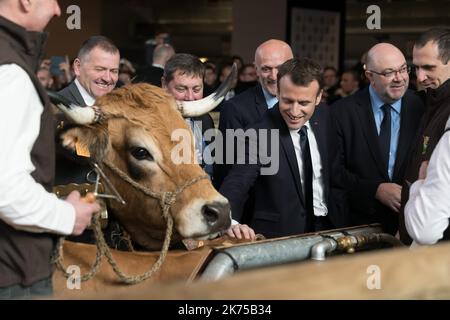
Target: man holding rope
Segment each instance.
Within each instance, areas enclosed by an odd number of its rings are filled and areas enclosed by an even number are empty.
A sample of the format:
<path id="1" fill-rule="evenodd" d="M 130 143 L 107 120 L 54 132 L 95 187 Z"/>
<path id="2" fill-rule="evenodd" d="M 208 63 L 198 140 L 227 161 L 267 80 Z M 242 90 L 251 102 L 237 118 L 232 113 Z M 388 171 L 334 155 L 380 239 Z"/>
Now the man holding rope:
<path id="1" fill-rule="evenodd" d="M 46 92 L 35 75 L 46 36 L 42 32 L 53 16 L 59 16 L 61 12 L 57 0 L 0 0 L 0 89 L 0 151 L 0 165 L 2 169 L 0 173 L 0 299 L 30 298 L 52 294 L 52 277 L 51 256 L 54 245 L 54 234 L 77 235 L 81 234 L 90 222 L 92 215 L 100 209 L 97 203 L 87 203 L 81 199 L 78 192 L 71 193 L 64 202 L 51 193 L 54 175 L 54 143 L 53 118 Z"/>

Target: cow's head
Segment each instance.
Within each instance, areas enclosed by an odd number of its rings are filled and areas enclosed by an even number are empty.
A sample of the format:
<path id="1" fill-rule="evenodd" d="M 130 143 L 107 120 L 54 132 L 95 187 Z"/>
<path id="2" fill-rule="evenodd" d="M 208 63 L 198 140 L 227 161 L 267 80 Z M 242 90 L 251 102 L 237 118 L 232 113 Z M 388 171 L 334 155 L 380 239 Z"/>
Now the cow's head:
<path id="1" fill-rule="evenodd" d="M 95 104 L 97 108 L 70 106 L 59 103 L 59 107 L 75 122 L 84 124 L 65 131 L 61 136 L 63 145 L 67 148 L 74 149 L 76 144 L 87 147 L 92 159 L 98 163 L 127 203 L 125 206 L 114 202 L 110 202 L 110 207 L 119 221 L 131 235 L 134 241 L 147 248 L 152 249 L 160 248 L 165 235 L 166 222 L 163 218 L 159 200 L 146 195 L 126 182 L 103 163 L 111 163 L 135 182 L 147 189 L 159 194 L 169 191 L 173 191 L 190 181 L 206 174 L 196 162 L 194 147 L 191 131 L 182 115 L 188 116 L 198 115 L 209 111 L 222 100 L 227 90 L 220 88 L 216 92 L 204 99 L 192 102 L 177 102 L 162 89 L 146 84 L 136 84 L 123 87 L 97 99 Z M 203 237 L 227 228 L 231 223 L 229 202 L 216 191 L 208 179 L 201 179 L 183 190 L 169 209 L 174 222 L 176 235 L 182 238 Z M 174 149 L 181 141 L 172 141 L 171 136 L 176 129 L 184 129 L 192 141 L 189 146 L 191 159 L 190 163 L 175 164 L 173 160 Z"/>

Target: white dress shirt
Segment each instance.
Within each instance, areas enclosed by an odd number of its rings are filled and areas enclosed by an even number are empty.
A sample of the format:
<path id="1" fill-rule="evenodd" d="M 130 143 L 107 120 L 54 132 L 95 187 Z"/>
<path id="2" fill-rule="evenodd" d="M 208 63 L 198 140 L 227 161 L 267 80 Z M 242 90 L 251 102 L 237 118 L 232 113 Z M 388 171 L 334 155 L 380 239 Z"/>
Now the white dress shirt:
<path id="1" fill-rule="evenodd" d="M 95 98 L 90 95 L 86 89 L 82 86 L 78 80 L 79 79 L 75 79 L 75 84 L 77 87 L 83 99 L 87 106 L 91 106 L 94 105 L 95 101 Z"/>
<path id="2" fill-rule="evenodd" d="M 154 63 L 151 65 L 154 67 L 156 67 L 164 70 L 164 66 L 160 64 Z"/>
<path id="3" fill-rule="evenodd" d="M 430 245 L 435 243 L 443 237 L 443 233 L 449 225 L 450 211 L 450 132 L 446 132 L 441 138 L 434 150 L 431 157 L 427 170 L 426 178 L 418 180 L 411 185 L 409 199 L 405 207 L 405 222 L 406 228 L 413 241 L 412 247 L 419 245 Z M 450 127 L 450 117 L 447 123 L 446 128 Z"/>
<path id="4" fill-rule="evenodd" d="M 312 181 L 313 187 L 313 202 L 314 212 L 315 216 L 326 216 L 328 212 L 327 206 L 324 200 L 324 188 L 322 172 L 322 166 L 320 154 L 318 150 L 318 146 L 315 137 L 308 120 L 305 124 L 308 129 L 307 131 L 313 169 L 313 177 Z M 299 129 L 289 130 L 291 136 L 295 151 L 300 174 L 301 181 L 302 187 L 304 184 L 304 176 L 303 167 L 302 152 L 300 146 L 300 134 L 298 133 Z M 303 194 L 305 188 L 303 186 Z"/>
<path id="5" fill-rule="evenodd" d="M 75 208 L 67 202 L 60 200 L 53 194 L 47 192 L 42 185 L 36 183 L 31 174 L 35 169 L 30 157 L 30 153 L 38 136 L 40 128 L 40 118 L 43 111 L 43 106 L 34 86 L 26 72 L 16 64 L 8 64 L 0 66 L 0 163 L 0 219 L 11 226 L 17 229 L 34 232 L 54 232 L 67 235 L 72 232 L 75 221 Z"/>

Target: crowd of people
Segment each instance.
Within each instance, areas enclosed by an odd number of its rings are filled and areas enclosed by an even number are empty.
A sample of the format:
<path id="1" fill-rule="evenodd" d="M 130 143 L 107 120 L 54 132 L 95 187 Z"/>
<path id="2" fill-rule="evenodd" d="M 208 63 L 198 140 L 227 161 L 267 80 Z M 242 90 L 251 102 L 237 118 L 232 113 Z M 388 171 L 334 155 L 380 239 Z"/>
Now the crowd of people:
<path id="1" fill-rule="evenodd" d="M 450 185 L 450 29 L 436 28 L 423 33 L 414 45 L 412 60 L 417 86 L 427 92 L 421 96 L 410 85 L 411 68 L 400 49 L 389 43 L 379 43 L 368 49 L 362 75 L 357 68 L 345 70 L 339 78 L 335 67 L 322 66 L 312 59 L 294 56 L 290 45 L 278 39 L 267 40 L 255 48 L 254 63 L 245 63 L 237 55 L 217 64 L 212 61 L 202 62 L 192 54 L 178 53 L 168 41 L 157 43 L 152 53 L 152 63 L 139 68 L 121 56 L 119 48 L 105 36 L 92 36 L 80 45 L 80 50 L 72 63 L 67 56 L 58 66 L 58 75 L 52 74 L 51 60 L 40 60 L 45 36 L 43 30 L 52 17 L 61 13 L 56 0 L 38 1 L 0 0 L 0 66 L 1 136 L 0 149 L 8 153 L 0 158 L 0 298 L 32 297 L 52 294 L 52 275 L 51 256 L 56 235 L 81 235 L 100 205 L 83 201 L 77 191 L 72 193 L 63 201 L 51 193 L 53 184 L 84 183 L 90 167 L 85 160 L 67 153 L 61 145 L 55 144 L 55 131 L 62 130 L 67 120 L 53 116 L 45 89 L 54 89 L 75 105 L 90 106 L 100 97 L 120 86 L 141 82 L 161 87 L 177 100 L 192 101 L 212 93 L 231 72 L 234 63 L 239 67 L 239 75 L 218 111 L 220 116 L 217 130 L 228 140 L 227 131 L 251 130 L 270 133 L 266 136 L 256 135 L 255 141 L 234 136 L 223 144 L 222 156 L 227 159 L 228 145 L 243 146 L 245 162 L 237 161 L 240 156 L 236 151 L 231 155 L 232 163 L 205 163 L 201 156 L 208 143 L 203 136 L 205 131 L 216 126 L 210 115 L 186 119 L 193 133 L 199 163 L 211 179 L 214 185 L 230 202 L 233 223 L 226 233 L 232 237 L 254 239 L 256 232 L 270 238 L 380 222 L 384 231 L 400 238 L 405 244 L 426 245 L 450 239 L 449 223 L 450 207 L 448 192 Z M 264 175 L 267 164 L 264 158 L 269 154 L 277 159 L 277 171 Z M 248 145 L 255 142 L 267 149 L 253 149 Z"/>

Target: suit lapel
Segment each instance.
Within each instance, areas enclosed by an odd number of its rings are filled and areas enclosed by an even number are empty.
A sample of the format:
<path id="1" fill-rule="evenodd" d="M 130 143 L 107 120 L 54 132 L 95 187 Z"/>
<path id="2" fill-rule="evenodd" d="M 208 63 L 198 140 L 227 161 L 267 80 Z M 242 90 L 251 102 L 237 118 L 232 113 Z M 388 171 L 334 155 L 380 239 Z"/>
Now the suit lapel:
<path id="1" fill-rule="evenodd" d="M 73 98 L 78 105 L 83 106 L 83 107 L 87 105 L 81 95 L 74 81 L 69 86 L 68 88 L 73 97 Z"/>
<path id="2" fill-rule="evenodd" d="M 399 138 L 397 146 L 397 151 L 395 164 L 394 168 L 393 179 L 395 178 L 397 174 L 399 169 L 402 165 L 408 152 L 408 149 L 410 145 L 410 141 L 413 141 L 416 133 L 413 126 L 414 122 L 412 108 L 407 107 L 410 103 L 409 95 L 407 91 L 402 100 L 401 109 L 400 127 Z"/>
<path id="3" fill-rule="evenodd" d="M 371 105 L 368 86 L 367 88 L 359 92 L 355 93 L 355 97 L 357 104 L 356 112 L 357 114 L 363 130 L 362 130 L 370 151 L 380 172 L 385 179 L 389 180 L 386 169 L 387 165 L 383 159 L 380 152 L 378 140 L 378 135 L 374 117 Z"/>
<path id="4" fill-rule="evenodd" d="M 298 195 L 304 205 L 305 203 L 302 190 L 299 169 L 297 160 L 291 136 L 287 127 L 284 121 L 279 112 L 278 105 L 277 103 L 273 108 L 269 110 L 274 123 L 273 129 L 279 129 L 280 139 L 280 143 L 283 151 L 280 150 L 280 157 L 282 152 L 284 153 L 288 162 L 292 175 L 294 179 Z"/>

